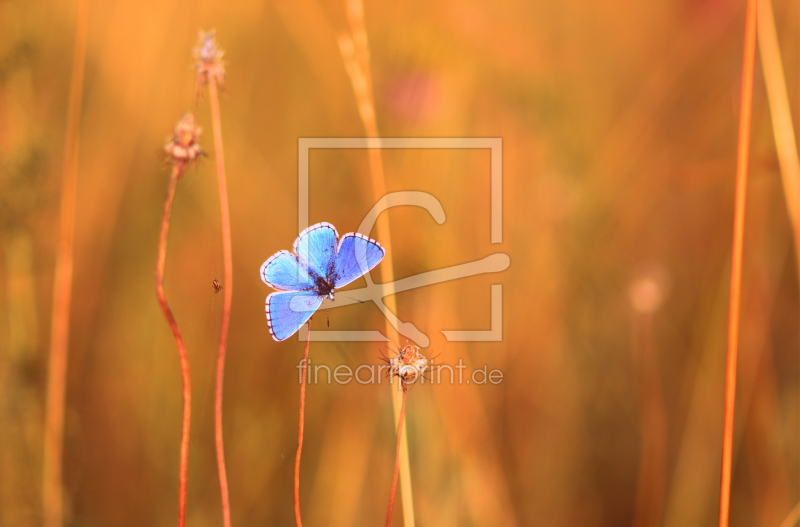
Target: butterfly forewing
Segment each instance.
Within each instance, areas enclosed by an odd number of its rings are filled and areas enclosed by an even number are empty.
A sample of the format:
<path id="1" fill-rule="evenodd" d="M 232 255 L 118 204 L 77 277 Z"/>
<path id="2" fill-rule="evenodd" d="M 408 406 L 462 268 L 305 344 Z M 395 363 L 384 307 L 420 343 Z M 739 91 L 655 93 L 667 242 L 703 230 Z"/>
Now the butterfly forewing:
<path id="1" fill-rule="evenodd" d="M 307 266 L 301 264 L 296 256 L 283 249 L 271 257 L 261 266 L 261 277 L 264 282 L 274 288 L 286 291 L 306 291 L 315 288 L 315 283 L 308 271 Z"/>
<path id="2" fill-rule="evenodd" d="M 313 278 L 320 278 L 327 279 L 332 275 L 335 265 L 338 240 L 338 234 L 333 225 L 323 222 L 314 225 L 304 230 L 294 243 L 294 249 L 301 263 L 307 262 L 307 266 Z"/>
<path id="3" fill-rule="evenodd" d="M 385 255 L 385 249 L 377 242 L 359 233 L 348 233 L 342 237 L 338 250 L 336 261 L 333 287 L 338 288 L 348 284 L 365 274 L 379 263 Z"/>

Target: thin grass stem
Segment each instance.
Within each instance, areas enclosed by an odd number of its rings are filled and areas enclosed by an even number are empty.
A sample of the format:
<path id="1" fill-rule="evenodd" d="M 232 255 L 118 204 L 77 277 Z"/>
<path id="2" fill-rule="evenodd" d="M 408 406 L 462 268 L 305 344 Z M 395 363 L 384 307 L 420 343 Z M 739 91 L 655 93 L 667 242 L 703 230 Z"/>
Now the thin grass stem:
<path id="1" fill-rule="evenodd" d="M 178 526 L 184 527 L 185 523 L 188 474 L 188 461 L 191 415 L 191 384 L 189 363 L 184 342 L 176 321 L 167 301 L 164 289 L 164 281 L 168 236 L 171 211 L 178 180 L 186 167 L 186 163 L 176 162 L 173 167 L 169 182 L 162 220 L 156 268 L 156 293 L 159 304 L 170 327 L 177 345 L 182 377 L 183 391 L 183 401 L 182 424 L 180 448 Z"/>
<path id="2" fill-rule="evenodd" d="M 392 483 L 385 525 L 386 527 L 390 527 L 394 503 L 400 463 L 400 459 L 402 440 L 402 435 L 405 413 L 407 395 L 407 391 L 404 386 L 402 390 L 402 400 L 397 425 L 397 437 L 395 463 Z"/>
<path id="3" fill-rule="evenodd" d="M 294 472 L 294 508 L 296 524 L 297 527 L 302 527 L 300 503 L 300 470 L 304 431 L 305 398 L 307 379 L 307 370 L 310 340 L 310 329 L 306 329 L 306 335 L 307 335 L 302 362 L 301 373 L 301 380 L 299 410 L 298 435 Z"/>
<path id="4" fill-rule="evenodd" d="M 70 315 L 70 310 L 73 274 L 73 261 L 80 121 L 87 41 L 88 11 L 88 0 L 77 0 L 76 31 L 68 103 L 60 208 L 60 229 L 55 270 L 46 396 L 43 450 L 42 499 L 44 527 L 60 527 L 64 524 L 63 485 L 63 444 Z"/>
<path id="5" fill-rule="evenodd" d="M 757 0 L 747 0 L 742 75 L 737 153 L 733 243 L 730 282 L 730 295 L 724 405 L 724 416 L 719 511 L 719 527 L 728 527 L 729 522 L 735 402 L 741 291 L 743 250 L 751 120 L 756 37 Z"/>
<path id="6" fill-rule="evenodd" d="M 226 180 L 217 81 L 216 76 L 210 76 L 209 89 L 211 111 L 220 202 L 220 211 L 223 253 L 224 281 L 222 318 L 217 363 L 215 401 L 215 441 L 220 487 L 224 527 L 231 527 L 229 493 L 224 452 L 222 411 L 224 374 L 227 338 L 229 328 L 232 299 L 232 256 L 230 214 Z"/>
<path id="7" fill-rule="evenodd" d="M 339 35 L 339 45 L 344 65 L 351 82 L 359 112 L 367 137 L 379 137 L 373 98 L 368 41 L 364 20 L 363 4 L 361 0 L 345 0 L 345 8 L 350 31 L 350 35 Z M 400 445 L 400 461 L 399 465 L 404 527 L 415 527 L 413 498 L 407 437 L 403 436 Z M 378 238 L 387 251 L 387 256 L 378 268 L 383 286 L 389 289 L 394 281 L 390 226 L 388 216 L 382 215 L 377 218 L 376 227 Z M 373 199 L 375 203 L 386 194 L 385 176 L 380 148 L 367 148 Z M 393 389 L 393 412 L 399 424 L 403 397 Z M 397 313 L 396 300 L 390 289 L 384 297 L 384 302 L 388 310 Z M 385 325 L 386 337 L 391 341 L 398 341 L 399 337 L 387 318 Z"/>

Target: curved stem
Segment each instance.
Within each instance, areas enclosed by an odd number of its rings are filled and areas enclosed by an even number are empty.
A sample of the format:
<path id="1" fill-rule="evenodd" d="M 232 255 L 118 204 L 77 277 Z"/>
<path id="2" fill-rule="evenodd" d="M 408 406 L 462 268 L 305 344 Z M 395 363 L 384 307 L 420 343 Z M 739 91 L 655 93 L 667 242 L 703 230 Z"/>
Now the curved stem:
<path id="1" fill-rule="evenodd" d="M 223 306 L 216 375 L 215 404 L 215 436 L 216 452 L 220 486 L 224 527 L 231 527 L 229 494 L 224 451 L 222 411 L 224 373 L 227 337 L 229 328 L 232 297 L 232 259 L 230 213 L 228 199 L 220 118 L 218 91 L 215 77 L 211 76 L 209 83 L 210 100 L 220 202 L 221 227 L 222 235 L 224 273 Z"/>
<path id="2" fill-rule="evenodd" d="M 393 477 L 386 520 L 385 526 L 390 527 L 398 477 L 400 465 L 403 423 L 404 425 L 404 417 L 406 402 L 407 392 L 405 388 L 402 389 L 402 401 L 399 413 L 397 428 L 397 441 L 394 472 Z"/>
<path id="3" fill-rule="evenodd" d="M 730 494 L 732 467 L 733 433 L 735 403 L 741 288 L 742 267 L 748 168 L 755 52 L 757 5 L 756 0 L 747 0 L 740 108 L 739 131 L 738 136 L 734 227 L 730 287 L 727 357 L 725 384 L 724 419 L 720 497 L 719 527 L 729 527 Z"/>
<path id="4" fill-rule="evenodd" d="M 295 462 L 294 477 L 294 506 L 296 523 L 297 527 L 302 527 L 300 504 L 300 469 L 304 430 L 305 394 L 306 390 L 308 358 L 311 331 L 308 328 L 301 369 L 301 380 L 299 410 L 298 438 Z"/>
<path id="5" fill-rule="evenodd" d="M 184 527 L 185 521 L 190 430 L 191 412 L 191 389 L 190 372 L 187 354 L 184 342 L 172 312 L 167 302 L 164 289 L 164 279 L 170 215 L 178 180 L 185 169 L 185 164 L 179 162 L 174 165 L 170 179 L 163 214 L 156 269 L 156 293 L 160 306 L 171 329 L 177 345 L 183 384 L 183 410 L 180 449 L 178 526 Z"/>

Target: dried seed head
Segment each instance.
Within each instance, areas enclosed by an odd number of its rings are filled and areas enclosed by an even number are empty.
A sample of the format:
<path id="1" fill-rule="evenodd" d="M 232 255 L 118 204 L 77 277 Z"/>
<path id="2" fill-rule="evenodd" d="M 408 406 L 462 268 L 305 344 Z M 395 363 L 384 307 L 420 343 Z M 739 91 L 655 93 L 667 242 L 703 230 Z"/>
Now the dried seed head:
<path id="1" fill-rule="evenodd" d="M 164 149 L 168 156 L 168 162 L 175 164 L 189 164 L 204 154 L 198 142 L 202 129 L 197 125 L 193 114 L 187 113 L 176 124 L 173 135 L 165 144 Z"/>
<path id="2" fill-rule="evenodd" d="M 205 32 L 201 30 L 199 33 L 198 43 L 193 50 L 193 54 L 196 61 L 195 66 L 197 73 L 197 93 L 199 93 L 203 86 L 213 79 L 218 85 L 223 86 L 225 71 L 225 63 L 222 59 L 224 52 L 218 46 L 216 39 L 216 31 L 212 29 L 211 31 Z"/>
<path id="3" fill-rule="evenodd" d="M 389 360 L 389 375 L 399 378 L 403 388 L 406 389 L 408 383 L 412 383 L 416 381 L 419 376 L 423 375 L 428 366 L 428 359 L 421 354 L 418 347 L 409 343 L 402 347 L 395 357 Z"/>

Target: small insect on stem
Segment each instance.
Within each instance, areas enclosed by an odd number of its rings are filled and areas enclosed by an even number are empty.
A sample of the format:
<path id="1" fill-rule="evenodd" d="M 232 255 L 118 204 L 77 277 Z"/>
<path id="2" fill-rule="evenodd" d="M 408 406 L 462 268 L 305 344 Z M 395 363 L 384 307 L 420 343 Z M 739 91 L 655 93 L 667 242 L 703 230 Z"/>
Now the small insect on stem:
<path id="1" fill-rule="evenodd" d="M 212 282 L 212 285 L 214 289 L 215 294 L 219 293 L 223 288 L 223 287 L 218 280 L 214 279 Z"/>

